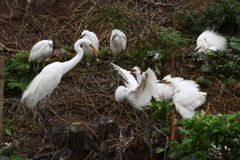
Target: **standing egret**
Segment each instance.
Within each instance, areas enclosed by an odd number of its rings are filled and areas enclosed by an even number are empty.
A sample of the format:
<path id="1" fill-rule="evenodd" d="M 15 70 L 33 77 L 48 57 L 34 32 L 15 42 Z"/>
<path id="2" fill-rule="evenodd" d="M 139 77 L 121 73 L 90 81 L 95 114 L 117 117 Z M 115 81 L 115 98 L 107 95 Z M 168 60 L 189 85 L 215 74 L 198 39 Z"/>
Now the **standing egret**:
<path id="1" fill-rule="evenodd" d="M 118 59 L 119 60 L 120 55 L 123 53 L 126 48 L 127 39 L 126 38 L 125 34 L 121 31 L 117 29 L 113 29 L 115 30 L 112 30 L 112 33 L 110 39 L 110 48 L 112 53 L 114 57 L 114 59 Z"/>
<path id="2" fill-rule="evenodd" d="M 170 75 L 163 77 L 163 82 L 167 82 L 169 86 L 170 87 L 173 89 L 169 88 L 169 91 L 171 95 L 173 90 L 173 94 L 172 101 L 174 102 L 176 109 L 180 114 L 183 118 L 192 118 L 194 115 L 194 110 L 204 103 L 206 100 L 207 93 L 203 92 L 202 92 L 198 89 L 199 85 L 195 82 L 191 80 L 184 80 L 184 79 L 180 77 L 176 77 L 172 78 Z"/>
<path id="3" fill-rule="evenodd" d="M 51 128 L 49 124 L 46 120 L 39 107 L 39 102 L 46 97 L 51 95 L 51 94 L 56 87 L 57 87 L 61 80 L 62 76 L 74 67 L 82 58 L 83 54 L 83 49 L 79 46 L 85 46 L 86 48 L 88 47 L 92 49 L 92 51 L 98 55 L 100 55 L 100 52 L 93 46 L 89 40 L 85 39 L 80 39 L 76 41 L 74 45 L 74 50 L 78 53 L 75 57 L 70 60 L 66 62 L 55 62 L 50 64 L 43 68 L 43 69 L 32 81 L 28 86 L 24 92 L 22 97 L 21 102 L 25 101 L 28 106 L 32 108 L 36 106 L 37 106 L 37 108 L 40 112 L 41 115 L 42 113 L 43 118 L 50 128 Z"/>
<path id="4" fill-rule="evenodd" d="M 142 107 L 146 106 L 149 104 L 152 97 L 156 98 L 157 96 L 157 91 L 156 87 L 157 83 L 157 79 L 155 74 L 150 68 L 145 72 L 142 73 L 140 83 L 138 83 L 134 77 L 130 72 L 130 71 L 125 70 L 118 66 L 112 63 L 111 63 L 113 66 L 123 78 L 125 86 L 119 86 L 116 91 L 115 94 L 115 98 L 117 102 L 120 102 L 124 100 L 127 100 L 135 110 L 140 111 L 144 114 L 145 114 L 146 118 L 148 117 L 146 113 L 144 111 Z"/>
<path id="5" fill-rule="evenodd" d="M 89 40 L 92 44 L 98 51 L 99 48 L 99 41 L 95 33 L 91 32 L 87 30 L 84 30 L 81 34 L 81 38 Z M 83 46 L 84 53 L 87 57 L 89 59 L 97 60 L 97 56 L 93 51 L 93 50 L 88 47 Z"/>
<path id="6" fill-rule="evenodd" d="M 33 47 L 30 52 L 30 55 L 28 61 L 30 62 L 32 61 L 36 61 L 37 63 L 37 73 L 39 70 L 39 63 L 44 63 L 46 59 L 50 57 L 52 53 L 53 49 L 53 41 L 51 40 L 42 40 L 38 42 L 33 46 Z"/>
<path id="7" fill-rule="evenodd" d="M 194 49 L 197 50 L 199 52 L 206 52 L 207 49 L 210 49 L 216 51 L 214 50 L 219 50 L 223 51 L 227 49 L 227 41 L 225 37 L 220 35 L 217 33 L 213 31 L 207 30 L 205 31 L 200 35 L 199 36 L 197 39 L 197 47 Z"/>

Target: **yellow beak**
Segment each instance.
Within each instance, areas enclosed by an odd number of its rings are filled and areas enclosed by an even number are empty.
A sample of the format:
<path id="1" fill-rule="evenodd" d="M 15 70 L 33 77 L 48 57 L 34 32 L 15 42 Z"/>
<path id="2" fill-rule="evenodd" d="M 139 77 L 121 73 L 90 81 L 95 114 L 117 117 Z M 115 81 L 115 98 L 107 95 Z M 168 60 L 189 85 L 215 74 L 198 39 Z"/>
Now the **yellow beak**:
<path id="1" fill-rule="evenodd" d="M 164 80 L 159 80 L 158 83 L 169 84 L 171 84 L 171 82 L 168 82 Z"/>
<path id="2" fill-rule="evenodd" d="M 98 56 L 102 56 L 101 52 L 99 52 L 91 43 L 90 46 L 93 50 L 94 53 Z"/>

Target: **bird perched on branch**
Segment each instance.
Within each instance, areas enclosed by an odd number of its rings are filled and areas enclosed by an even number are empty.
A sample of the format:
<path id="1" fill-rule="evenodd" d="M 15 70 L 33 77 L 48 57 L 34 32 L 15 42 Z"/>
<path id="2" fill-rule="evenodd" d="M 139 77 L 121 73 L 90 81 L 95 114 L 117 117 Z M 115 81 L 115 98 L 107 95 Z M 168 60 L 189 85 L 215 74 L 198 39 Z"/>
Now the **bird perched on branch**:
<path id="1" fill-rule="evenodd" d="M 170 99 L 171 95 L 173 95 L 172 100 L 174 102 L 176 109 L 180 114 L 183 118 L 192 118 L 194 115 L 194 110 L 204 103 L 206 100 L 207 93 L 203 92 L 200 91 L 198 87 L 200 86 L 195 82 L 191 80 L 184 80 L 184 79 L 180 77 L 176 77 L 172 78 L 170 75 L 166 75 L 168 76 L 165 76 L 161 82 L 161 83 L 165 83 L 165 87 L 169 87 L 165 90 L 162 86 L 158 86 L 158 95 L 168 95 L 166 96 L 159 96 L 160 99 Z"/>
<path id="2" fill-rule="evenodd" d="M 88 30 L 84 30 L 81 34 L 81 37 L 80 38 L 89 40 L 92 44 L 98 51 L 99 48 L 99 42 L 98 38 L 95 33 Z M 85 55 L 86 55 L 88 59 L 92 59 L 96 61 L 97 60 L 97 56 L 89 47 L 83 46 L 83 50 Z"/>
<path id="3" fill-rule="evenodd" d="M 196 46 L 195 51 L 202 52 L 206 52 L 207 49 L 217 51 L 215 50 L 219 50 L 223 51 L 227 49 L 227 41 L 225 37 L 213 31 L 207 30 L 200 34 L 199 37 L 197 39 L 197 48 Z"/>
<path id="4" fill-rule="evenodd" d="M 30 52 L 30 55 L 28 60 L 29 62 L 33 61 L 37 62 L 37 68 L 36 70 L 38 73 L 39 69 L 39 63 L 43 63 L 44 65 L 45 60 L 51 56 L 53 49 L 53 41 L 51 40 L 42 40 L 38 42 L 32 47 L 32 48 Z"/>
<path id="5" fill-rule="evenodd" d="M 82 59 L 83 55 L 83 49 L 79 46 L 83 46 L 90 49 L 95 53 L 98 55 L 102 55 L 101 54 L 92 44 L 89 40 L 85 39 L 80 39 L 76 41 L 74 45 L 74 50 L 78 53 L 75 57 L 68 61 L 64 62 L 55 62 L 50 64 L 43 68 L 43 69 L 32 81 L 28 86 L 24 92 L 22 97 L 21 102 L 25 101 L 28 106 L 32 108 L 36 106 L 38 110 L 49 127 L 51 130 L 51 128 L 43 113 L 41 111 L 39 106 L 39 102 L 46 97 L 51 95 L 51 94 L 56 87 L 57 87 L 61 80 L 62 76 L 70 70 L 75 66 L 76 66 L 78 62 Z"/>
<path id="6" fill-rule="evenodd" d="M 115 29 L 111 31 L 113 32 L 112 33 L 110 39 L 110 48 L 115 60 L 119 60 L 119 59 L 121 55 L 124 51 L 126 48 L 127 40 L 125 35 L 121 30 Z"/>
<path id="7" fill-rule="evenodd" d="M 120 86 L 116 89 L 115 94 L 115 98 L 117 102 L 120 102 L 124 100 L 127 100 L 135 110 L 142 112 L 146 117 L 148 120 L 148 117 L 144 111 L 142 107 L 146 106 L 149 104 L 152 97 L 156 98 L 157 96 L 157 91 L 156 87 L 157 83 L 157 79 L 155 74 L 150 68 L 145 72 L 142 73 L 140 82 L 138 83 L 134 76 L 128 71 L 112 63 L 111 63 L 121 76 L 123 80 L 125 86 Z"/>

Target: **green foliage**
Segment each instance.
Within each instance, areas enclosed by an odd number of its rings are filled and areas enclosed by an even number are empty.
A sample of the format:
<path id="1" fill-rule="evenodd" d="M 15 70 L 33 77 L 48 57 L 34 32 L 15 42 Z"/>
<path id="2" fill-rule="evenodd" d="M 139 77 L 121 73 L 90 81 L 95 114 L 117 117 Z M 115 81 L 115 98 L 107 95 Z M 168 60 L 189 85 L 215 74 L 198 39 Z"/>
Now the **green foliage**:
<path id="1" fill-rule="evenodd" d="M 106 24 L 106 19 L 107 18 L 110 22 L 111 23 L 107 23 L 108 25 L 110 24 L 110 26 L 113 30 L 114 29 L 116 28 L 124 31 L 128 28 L 127 26 L 131 23 L 136 20 L 136 17 L 130 17 L 130 15 L 128 14 L 123 13 L 120 5 L 115 5 L 112 7 L 106 6 L 102 6 L 99 11 L 98 16 L 103 23 L 104 24 Z"/>
<path id="2" fill-rule="evenodd" d="M 238 49 L 236 50 L 240 51 L 240 38 L 238 37 L 231 37 L 229 41 L 230 41 L 230 46 L 234 49 Z"/>
<path id="3" fill-rule="evenodd" d="M 210 153 L 214 155 L 214 148 L 219 148 L 219 152 L 221 152 L 221 155 L 225 158 L 235 159 L 240 156 L 240 126 L 237 118 L 235 117 L 240 114 L 240 112 L 229 114 L 224 115 L 220 114 L 216 115 L 209 115 L 204 113 L 200 113 L 196 112 L 194 117 L 191 119 L 183 119 L 177 122 L 183 126 L 179 130 L 187 136 L 183 136 L 181 142 L 169 142 L 172 149 L 170 156 L 172 159 L 177 157 L 183 159 L 199 159 L 205 160 Z"/>
<path id="4" fill-rule="evenodd" d="M 232 77 L 238 79 L 240 78 L 239 76 L 240 74 L 240 56 L 239 54 L 235 54 L 228 51 L 221 51 L 217 50 L 219 51 L 208 51 L 207 54 L 203 53 L 204 52 L 191 53 L 188 55 L 192 57 L 191 60 L 196 62 L 201 63 L 200 72 L 201 70 L 202 75 L 213 75 L 221 79 Z"/>
<path id="5" fill-rule="evenodd" d="M 32 72 L 31 67 L 31 65 L 27 63 L 27 59 L 29 56 L 28 50 L 23 52 L 17 53 L 8 58 L 6 61 L 5 70 L 4 68 L 5 75 L 5 77 L 6 75 L 4 84 L 5 86 L 5 92 L 14 91 L 16 91 L 18 93 L 22 92 L 30 82 L 32 80 L 32 76 L 31 75 L 35 72 Z"/>
<path id="6" fill-rule="evenodd" d="M 203 7 L 202 7 L 198 10 L 193 10 L 189 12 L 183 12 L 179 6 L 175 11 L 177 15 L 178 20 L 182 20 L 182 25 L 189 26 L 193 27 L 192 28 L 192 29 L 196 28 L 201 29 L 199 28 L 204 28 L 200 26 L 207 26 L 211 28 L 215 29 L 221 32 L 232 34 L 236 34 L 238 31 L 239 26 L 240 28 L 240 3 L 236 0 L 216 0 L 212 2 L 210 2 L 206 1 L 206 2 Z"/>
<path id="7" fill-rule="evenodd" d="M 177 31 L 173 28 L 171 27 L 167 27 L 167 28 L 162 26 L 154 25 L 151 29 L 153 32 L 154 30 L 157 36 L 157 42 L 160 43 L 161 48 L 169 51 L 173 51 L 180 48 L 179 44 L 180 45 L 183 44 L 187 44 L 187 42 L 185 38 L 183 38 L 183 34 L 179 31 Z"/>
<path id="8" fill-rule="evenodd" d="M 156 123 L 159 119 L 160 120 L 162 124 L 166 124 L 165 123 L 170 121 L 170 117 L 166 114 L 173 110 L 173 106 L 166 101 L 161 101 L 157 100 L 152 97 L 151 101 L 150 99 L 151 104 L 149 106 L 145 106 L 150 108 L 149 109 L 151 113 L 152 118 Z"/>

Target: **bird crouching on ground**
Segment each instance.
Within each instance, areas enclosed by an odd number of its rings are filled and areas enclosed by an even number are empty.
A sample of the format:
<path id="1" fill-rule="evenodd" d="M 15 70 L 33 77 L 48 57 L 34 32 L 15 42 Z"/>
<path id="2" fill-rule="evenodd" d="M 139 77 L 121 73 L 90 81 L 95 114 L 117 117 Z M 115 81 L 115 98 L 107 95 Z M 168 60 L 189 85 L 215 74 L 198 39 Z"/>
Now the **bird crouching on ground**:
<path id="1" fill-rule="evenodd" d="M 194 115 L 194 110 L 200 106 L 205 103 L 207 94 L 206 92 L 201 92 L 198 87 L 200 86 L 195 82 L 191 80 L 184 80 L 183 78 L 179 77 L 172 77 L 169 75 L 168 75 L 164 77 L 161 83 L 169 83 L 164 85 L 170 85 L 168 86 L 173 88 L 169 88 L 169 92 L 173 95 L 172 100 L 174 102 L 175 106 L 176 109 L 183 118 L 192 118 Z M 159 90 L 161 90 L 160 87 Z M 159 97 L 160 99 L 162 98 L 160 97 Z M 165 93 L 160 93 L 163 94 Z"/>
<path id="2" fill-rule="evenodd" d="M 39 70 L 39 63 L 43 63 L 43 67 L 44 65 L 45 60 L 51 56 L 53 49 L 53 41 L 51 40 L 42 40 L 38 42 L 32 47 L 32 48 L 30 52 L 29 58 L 28 60 L 29 62 L 33 61 L 37 62 L 37 65 L 36 72 L 40 71 Z"/>
<path id="3" fill-rule="evenodd" d="M 200 37 L 198 37 L 196 42 L 197 44 L 197 48 L 196 46 L 195 51 L 200 52 L 205 52 L 208 50 L 206 49 L 217 51 L 215 50 L 219 50 L 223 51 L 227 49 L 227 41 L 225 37 L 213 31 L 207 30 L 198 36 Z"/>

